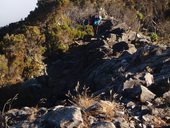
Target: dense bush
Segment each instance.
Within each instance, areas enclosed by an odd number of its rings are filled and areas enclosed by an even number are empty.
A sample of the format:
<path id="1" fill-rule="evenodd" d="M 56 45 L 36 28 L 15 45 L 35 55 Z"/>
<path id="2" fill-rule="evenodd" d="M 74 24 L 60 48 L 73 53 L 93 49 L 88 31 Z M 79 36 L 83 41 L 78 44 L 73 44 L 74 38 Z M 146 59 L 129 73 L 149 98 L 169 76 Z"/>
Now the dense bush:
<path id="1" fill-rule="evenodd" d="M 1 48 L 3 54 L 0 57 L 0 63 L 4 62 L 3 65 L 1 64 L 0 74 L 1 76 L 0 83 L 3 83 L 4 79 L 6 79 L 6 82 L 9 83 L 16 83 L 20 81 L 20 82 L 24 79 L 28 79 L 32 77 L 36 77 L 37 76 L 42 75 L 42 70 L 43 70 L 41 66 L 43 65 L 43 56 L 42 56 L 45 51 L 44 47 L 42 47 L 42 44 L 45 40 L 45 36 L 43 35 L 41 35 L 39 28 L 35 26 L 29 26 L 25 28 L 25 33 L 21 34 L 16 34 L 8 35 L 8 34 L 5 36 L 4 37 L 0 44 Z"/>
<path id="2" fill-rule="evenodd" d="M 3 52 L 5 55 L 5 56 L 8 60 L 8 72 L 7 76 L 10 81 L 11 79 L 13 83 L 14 82 L 20 79 L 21 79 L 22 72 L 24 68 L 23 62 L 24 64 L 24 58 L 26 51 L 25 47 L 26 39 L 24 35 L 23 34 L 13 35 L 14 34 L 10 35 L 7 34 L 4 38 L 3 41 Z"/>
<path id="3" fill-rule="evenodd" d="M 61 20 L 52 24 L 50 24 L 46 29 L 46 33 L 45 31 L 46 38 L 47 52 L 51 54 L 62 53 L 66 52 L 69 48 L 69 45 L 73 43 L 73 40 L 77 39 L 82 38 L 86 35 L 93 35 L 93 28 L 90 26 L 84 26 L 80 24 L 74 24 L 77 26 L 73 26 L 74 22 L 73 24 L 74 21 L 71 21 L 68 17 L 62 16 L 61 15 Z"/>
<path id="4" fill-rule="evenodd" d="M 25 36 L 27 40 L 26 45 L 25 43 L 27 53 L 25 54 L 24 69 L 23 74 L 24 78 L 29 78 L 38 76 L 42 75 L 42 69 L 43 71 L 42 67 L 44 65 L 43 63 L 43 59 L 44 59 L 43 55 L 45 51 L 45 47 L 43 47 L 43 45 L 45 42 L 45 35 L 43 34 L 41 34 L 39 27 L 35 26 L 28 26 L 26 29 Z"/>
<path id="5" fill-rule="evenodd" d="M 0 55 L 0 85 L 3 85 L 6 81 L 6 76 L 8 72 L 8 61 L 4 55 Z"/>

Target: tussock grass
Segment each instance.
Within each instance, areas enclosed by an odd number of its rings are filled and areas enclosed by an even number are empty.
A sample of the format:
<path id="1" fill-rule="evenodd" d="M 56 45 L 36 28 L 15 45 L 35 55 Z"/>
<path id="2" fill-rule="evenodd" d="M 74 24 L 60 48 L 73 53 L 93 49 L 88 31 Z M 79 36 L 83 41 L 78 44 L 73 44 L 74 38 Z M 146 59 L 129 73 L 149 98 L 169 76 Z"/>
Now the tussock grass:
<path id="1" fill-rule="evenodd" d="M 90 126 L 92 123 L 93 118 L 96 118 L 93 120 L 101 120 L 101 117 L 103 121 L 113 121 L 113 120 L 116 116 L 115 112 L 120 108 L 118 104 L 111 98 L 110 98 L 112 102 L 103 100 L 101 100 L 100 95 L 94 97 L 94 95 L 90 93 L 90 89 L 89 88 L 85 86 L 81 89 L 80 90 L 80 86 L 79 82 L 75 88 L 75 90 L 76 94 L 74 95 L 69 92 L 68 93 L 66 96 L 69 97 L 69 102 L 74 105 L 81 108 L 83 115 L 83 116 L 85 127 L 90 127 Z"/>

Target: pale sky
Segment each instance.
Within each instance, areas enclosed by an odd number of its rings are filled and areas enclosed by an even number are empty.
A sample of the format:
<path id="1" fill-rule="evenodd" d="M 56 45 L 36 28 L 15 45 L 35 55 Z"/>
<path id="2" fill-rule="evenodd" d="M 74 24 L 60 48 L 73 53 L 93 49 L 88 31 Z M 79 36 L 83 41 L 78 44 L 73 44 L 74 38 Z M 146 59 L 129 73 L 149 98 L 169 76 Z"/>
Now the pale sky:
<path id="1" fill-rule="evenodd" d="M 7 25 L 10 23 L 14 22 L 19 21 L 22 19 L 23 19 L 28 16 L 29 12 L 35 9 L 37 1 L 38 0 L 0 0 L 0 27 Z"/>

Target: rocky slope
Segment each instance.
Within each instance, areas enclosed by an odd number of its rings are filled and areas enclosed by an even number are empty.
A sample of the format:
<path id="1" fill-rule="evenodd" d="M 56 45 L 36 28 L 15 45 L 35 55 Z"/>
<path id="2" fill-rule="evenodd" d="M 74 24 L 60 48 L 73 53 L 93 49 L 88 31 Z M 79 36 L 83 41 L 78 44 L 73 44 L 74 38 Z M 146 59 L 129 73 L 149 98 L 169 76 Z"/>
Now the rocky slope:
<path id="1" fill-rule="evenodd" d="M 26 82 L 20 87 L 25 93 L 18 100 L 19 104 L 23 99 L 26 100 L 24 104 L 29 105 L 29 101 L 31 101 L 33 96 L 37 97 L 37 101 L 43 98 L 47 99 L 45 104 L 35 107 L 24 107 L 20 109 L 12 109 L 6 112 L 3 112 L 0 117 L 1 122 L 0 127 L 22 128 L 43 128 L 66 127 L 70 128 L 77 127 L 107 128 L 132 127 L 166 127 L 170 126 L 170 90 L 169 74 L 170 60 L 170 47 L 163 45 L 154 45 L 150 38 L 134 31 L 127 29 L 125 24 L 120 24 L 115 26 L 107 33 L 98 38 L 91 38 L 76 41 L 68 52 L 58 57 L 48 65 L 46 76 L 30 80 Z M 71 93 L 67 99 L 73 104 L 62 105 L 55 105 L 59 98 L 63 100 L 69 89 Z M 94 95 L 89 95 L 88 91 L 83 89 L 84 85 L 89 88 Z M 40 106 L 50 103 L 53 107 L 48 108 Z"/>
<path id="2" fill-rule="evenodd" d="M 161 127 L 163 128 L 170 127 L 170 67 L 170 47 L 169 42 L 170 32 L 169 17 L 170 4 L 168 0 L 160 1 L 139 1 L 123 0 L 58 0 L 38 0 L 37 7 L 24 21 L 13 23 L 0 29 L 0 124 L 0 128 L 102 128 L 139 128 Z M 102 33 L 96 37 L 93 36 L 93 30 L 92 26 L 83 26 L 81 21 L 96 12 L 98 12 L 111 23 L 103 25 Z"/>

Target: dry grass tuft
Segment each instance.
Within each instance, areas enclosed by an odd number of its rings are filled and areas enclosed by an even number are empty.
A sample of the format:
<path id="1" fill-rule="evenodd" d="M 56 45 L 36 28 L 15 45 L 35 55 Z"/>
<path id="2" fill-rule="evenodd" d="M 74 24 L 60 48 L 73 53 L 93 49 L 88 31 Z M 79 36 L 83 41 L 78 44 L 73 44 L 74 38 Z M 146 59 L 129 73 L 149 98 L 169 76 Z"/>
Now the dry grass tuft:
<path id="1" fill-rule="evenodd" d="M 97 104 L 99 105 L 99 109 L 97 110 L 98 114 L 101 114 L 99 113 L 104 114 L 111 117 L 112 116 L 114 116 L 114 111 L 116 108 L 116 104 L 114 103 L 108 102 L 110 101 L 102 101 L 102 100 Z"/>
<path id="2" fill-rule="evenodd" d="M 74 97 L 70 92 L 67 94 L 67 98 L 68 96 L 70 100 L 69 101 L 70 103 L 81 108 L 82 110 L 83 116 L 85 127 L 90 127 L 91 123 L 91 120 L 98 120 L 109 121 L 113 121 L 115 119 L 116 115 L 116 111 L 120 108 L 118 104 L 113 101 L 112 102 L 108 101 L 101 100 L 99 96 L 95 97 L 94 98 L 93 94 L 90 94 L 90 92 L 89 88 L 85 87 L 80 91 L 80 87 L 79 83 L 78 83 L 75 89 L 76 90 L 76 94 Z M 93 119 L 94 118 L 96 119 Z"/>
<path id="3" fill-rule="evenodd" d="M 117 107 L 116 103 L 114 103 L 107 101 L 100 100 L 99 102 L 98 102 L 94 105 L 88 108 L 89 109 L 85 112 L 89 113 L 87 114 L 93 117 L 97 117 L 99 119 L 97 120 L 109 121 L 113 121 L 113 118 L 114 120 L 116 114 L 115 113 L 116 109 L 117 111 Z"/>
<path id="4" fill-rule="evenodd" d="M 69 100 L 70 103 L 79 107 L 83 110 L 85 110 L 96 103 L 97 103 L 97 102 L 99 99 L 99 97 L 93 97 L 92 93 L 91 95 L 90 92 L 90 91 L 88 87 L 84 86 L 82 90 L 81 91 L 80 86 L 78 82 L 77 85 L 75 88 L 76 95 L 75 96 L 73 95 L 69 92 L 68 93 L 66 96 L 70 99 Z"/>

